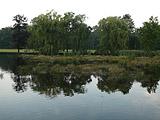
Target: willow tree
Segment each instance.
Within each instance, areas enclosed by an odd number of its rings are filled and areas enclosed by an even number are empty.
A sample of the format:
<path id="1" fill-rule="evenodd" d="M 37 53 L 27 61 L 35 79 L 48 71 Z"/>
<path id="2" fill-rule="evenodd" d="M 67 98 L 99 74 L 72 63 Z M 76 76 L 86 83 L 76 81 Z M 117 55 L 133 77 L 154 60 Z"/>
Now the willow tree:
<path id="1" fill-rule="evenodd" d="M 87 52 L 88 47 L 88 43 L 91 32 L 91 28 L 85 24 L 83 23 L 79 23 L 77 29 L 75 31 L 75 40 L 74 38 L 72 43 L 73 43 L 72 47 L 73 45 L 73 51 L 82 53 L 82 54 Z"/>
<path id="2" fill-rule="evenodd" d="M 91 28 L 86 24 L 85 23 L 86 17 L 83 13 L 83 15 L 76 15 L 73 20 L 72 25 L 72 48 L 73 52 L 77 52 L 84 53 L 87 51 L 88 47 L 88 43 L 91 32 Z"/>
<path id="3" fill-rule="evenodd" d="M 92 27 L 92 31 L 90 36 L 88 45 L 90 50 L 95 50 L 97 47 L 99 43 L 98 38 L 98 34 L 97 25 Z"/>
<path id="4" fill-rule="evenodd" d="M 32 47 L 40 52 L 44 54 L 48 54 L 52 55 L 53 54 L 57 54 L 59 50 L 59 43 L 60 45 L 59 36 L 60 36 L 59 31 L 59 25 L 61 16 L 56 13 L 58 12 L 52 11 L 48 13 L 44 15 L 44 14 L 39 15 L 39 16 L 34 18 L 31 22 L 31 26 L 29 27 L 29 31 L 31 34 L 30 38 L 28 43 L 29 47 Z"/>
<path id="5" fill-rule="evenodd" d="M 65 12 L 63 19 L 62 17 L 60 22 L 61 24 L 60 28 L 61 30 L 61 47 L 63 50 L 67 50 L 67 53 L 70 48 L 75 54 L 75 52 L 79 52 L 84 53 L 88 48 L 88 42 L 90 34 L 90 27 L 86 24 L 84 23 L 86 19 L 86 16 L 84 15 L 75 15 L 75 13 L 71 12 L 67 12 L 66 14 Z"/>
<path id="6" fill-rule="evenodd" d="M 141 47 L 140 41 L 140 37 L 138 33 L 137 34 L 137 29 L 135 27 L 133 19 L 132 20 L 131 15 L 127 14 L 126 13 L 123 17 L 123 19 L 127 20 L 126 21 L 127 26 L 128 24 L 129 30 L 129 40 L 127 41 L 127 45 L 128 49 L 132 50 L 135 49 L 140 49 Z"/>
<path id="7" fill-rule="evenodd" d="M 90 34 L 90 29 L 84 22 L 86 18 L 85 15 L 75 15 L 75 13 L 71 12 L 66 12 L 62 18 L 61 15 L 58 15 L 57 12 L 52 11 L 48 13 L 44 15 L 45 14 L 39 15 L 40 16 L 34 18 L 31 22 L 32 23 L 30 27 L 29 26 L 29 31 L 31 34 L 30 38 L 28 43 L 30 48 L 32 47 L 32 48 L 37 50 L 43 54 L 48 54 L 50 55 L 55 54 L 53 55 L 58 54 L 58 51 L 61 50 L 67 50 L 67 53 L 69 49 L 73 50 L 73 52 L 77 52 L 78 51 L 83 52 L 87 50 L 87 45 Z"/>
<path id="8" fill-rule="evenodd" d="M 104 53 L 106 52 L 112 54 L 117 54 L 119 50 L 126 49 L 127 47 L 126 42 L 127 44 L 128 39 L 128 35 L 129 31 L 128 25 L 126 24 L 126 20 L 119 17 L 109 17 L 107 18 L 103 18 L 103 19 L 99 21 L 98 26 L 98 39 L 100 40 L 99 49 L 100 53 Z"/>
<path id="9" fill-rule="evenodd" d="M 67 53 L 70 48 L 71 50 L 71 41 L 72 37 L 71 39 L 73 29 L 73 25 L 72 25 L 75 14 L 76 13 L 70 12 L 66 12 L 65 14 L 64 12 L 64 17 L 62 17 L 60 22 L 61 24 L 60 23 L 61 27 L 60 25 L 61 31 L 61 47 L 63 50 L 67 50 Z"/>

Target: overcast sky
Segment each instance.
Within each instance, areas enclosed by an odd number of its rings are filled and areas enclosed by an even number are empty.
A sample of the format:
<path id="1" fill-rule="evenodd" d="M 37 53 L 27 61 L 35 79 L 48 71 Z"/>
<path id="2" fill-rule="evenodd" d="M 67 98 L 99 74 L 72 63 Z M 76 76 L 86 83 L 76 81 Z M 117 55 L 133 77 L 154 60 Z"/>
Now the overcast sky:
<path id="1" fill-rule="evenodd" d="M 149 17 L 152 16 L 158 16 L 159 20 L 160 18 L 160 0 L 2 0 L 0 4 L 0 13 L 1 17 L 0 24 L 0 28 L 10 26 L 14 25 L 13 24 L 12 20 L 14 15 L 20 14 L 24 14 L 29 20 L 29 21 L 33 18 L 41 14 L 42 13 L 46 13 L 47 10 L 49 10 L 53 9 L 59 13 L 59 14 L 63 14 L 65 12 L 73 12 L 77 14 L 85 14 L 88 18 L 86 22 L 88 25 L 93 26 L 97 24 L 100 19 L 105 18 L 109 16 L 122 16 L 125 14 L 130 14 L 135 23 L 136 27 L 140 27 L 144 21 L 148 21 Z"/>

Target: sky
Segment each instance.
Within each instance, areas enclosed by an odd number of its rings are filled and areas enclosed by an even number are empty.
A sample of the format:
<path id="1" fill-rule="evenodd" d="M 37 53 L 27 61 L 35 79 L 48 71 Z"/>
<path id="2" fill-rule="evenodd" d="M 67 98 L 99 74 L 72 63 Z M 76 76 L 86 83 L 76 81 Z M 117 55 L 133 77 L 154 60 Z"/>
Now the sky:
<path id="1" fill-rule="evenodd" d="M 12 20 L 15 15 L 19 14 L 23 15 L 27 17 L 30 23 L 31 19 L 41 14 L 46 14 L 47 10 L 51 10 L 53 9 L 62 15 L 66 12 L 73 12 L 76 14 L 84 14 L 89 18 L 85 21 L 88 25 L 93 26 L 97 25 L 99 20 L 110 16 L 122 16 L 125 14 L 130 14 L 132 18 L 134 21 L 136 27 L 140 27 L 144 24 L 142 23 L 148 21 L 151 16 L 158 17 L 160 20 L 160 9 L 159 5 L 160 1 L 158 0 L 2 0 L 0 4 L 0 13 L 1 17 L 0 24 L 0 28 L 11 26 L 13 26 L 14 22 Z"/>

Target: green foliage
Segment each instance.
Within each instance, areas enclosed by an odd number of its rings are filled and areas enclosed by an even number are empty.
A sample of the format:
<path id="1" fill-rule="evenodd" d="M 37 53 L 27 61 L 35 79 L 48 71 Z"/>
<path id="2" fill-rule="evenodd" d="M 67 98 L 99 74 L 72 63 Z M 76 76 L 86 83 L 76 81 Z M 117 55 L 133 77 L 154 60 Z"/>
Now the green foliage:
<path id="1" fill-rule="evenodd" d="M 28 29 L 28 30 L 31 34 L 28 44 L 29 48 L 33 48 L 37 50 L 38 51 L 43 54 L 54 55 L 58 53 L 59 49 L 59 47 L 58 47 L 60 43 L 59 42 L 61 41 L 58 41 L 60 36 L 59 31 L 60 33 L 59 26 L 60 22 L 60 18 L 61 16 L 56 13 L 58 12 L 51 11 L 45 15 L 43 14 L 38 16 L 33 19 L 32 20 L 31 25 Z"/>
<path id="2" fill-rule="evenodd" d="M 74 13 L 70 12 L 65 13 L 63 18 L 61 15 L 57 14 L 57 12 L 52 11 L 48 13 L 44 15 L 45 14 L 39 15 L 41 16 L 36 17 L 32 20 L 32 24 L 29 28 L 29 32 L 31 33 L 31 37 L 30 37 L 28 45 L 30 48 L 34 48 L 43 54 L 54 55 L 58 54 L 59 50 L 66 50 L 68 51 L 70 48 L 74 54 L 75 53 L 79 51 L 82 53 L 86 52 L 88 48 L 88 41 L 90 34 L 90 27 L 87 26 L 84 22 L 86 18 L 86 16 L 84 15 L 75 15 Z"/>
<path id="3" fill-rule="evenodd" d="M 160 56 L 160 51 L 152 51 L 138 50 L 120 50 L 119 53 L 120 56 L 132 56 L 132 55 L 136 57 L 143 57 L 141 56 L 146 57 L 148 56 L 149 57 L 156 56 Z"/>
<path id="4" fill-rule="evenodd" d="M 85 53 L 87 51 L 88 47 L 88 42 L 90 34 L 90 29 L 91 31 L 90 27 L 86 26 L 88 25 L 84 23 L 84 22 L 86 18 L 86 16 L 84 15 L 75 15 L 75 14 L 71 12 L 66 12 L 68 13 L 65 13 L 63 18 L 61 20 L 61 25 L 63 40 L 62 38 L 62 42 L 61 46 L 62 45 L 61 49 L 65 50 L 66 49 L 68 53 L 68 49 L 72 49 L 72 52 L 75 53 L 79 51 L 82 53 Z"/>
<path id="5" fill-rule="evenodd" d="M 140 28 L 141 38 L 142 46 L 143 46 L 145 50 L 150 51 L 155 50 L 159 50 L 160 48 L 160 29 L 159 22 L 157 17 L 154 18 L 152 15 L 151 18 L 150 17 L 149 22 L 145 22 L 143 23 L 143 27 Z"/>
<path id="6" fill-rule="evenodd" d="M 127 42 L 127 46 L 129 50 L 136 50 L 141 48 L 140 37 L 136 28 L 135 27 L 133 19 L 132 20 L 131 15 L 127 14 L 126 13 L 123 17 L 124 21 L 125 19 L 126 21 L 127 26 L 128 24 L 129 32 L 128 36 L 129 38 Z"/>
<path id="7" fill-rule="evenodd" d="M 29 36 L 29 34 L 27 30 L 27 26 L 28 26 L 27 22 L 27 18 L 22 15 L 16 15 L 15 17 L 14 15 L 13 21 L 17 22 L 13 25 L 13 30 L 11 36 L 12 41 L 13 45 L 14 46 L 18 49 L 18 53 L 20 48 L 25 48 L 27 41 L 27 40 Z"/>
<path id="8" fill-rule="evenodd" d="M 149 56 L 151 57 L 160 54 L 156 51 L 160 49 L 160 27 L 159 22 L 157 17 L 154 18 L 152 15 L 148 22 L 144 22 L 143 27 L 139 28 L 135 28 L 134 22 L 130 15 L 126 14 L 122 17 L 109 17 L 101 19 L 98 24 L 92 28 L 85 23 L 87 17 L 83 14 L 76 15 L 72 12 L 67 12 L 61 15 L 53 10 L 45 14 L 42 14 L 36 17 L 31 20 L 31 24 L 29 27 L 27 23 L 27 18 L 22 15 L 15 15 L 13 21 L 17 22 L 13 25 L 13 28 L 7 27 L 0 30 L 0 49 L 13 48 L 21 49 L 26 47 L 26 43 L 29 49 L 33 49 L 40 54 L 49 55 L 58 55 L 58 54 L 66 56 L 80 55 L 84 55 L 88 54 L 90 55 L 94 54 L 107 55 L 123 55 L 132 56 L 133 53 L 136 56 Z M 126 51 L 121 52 L 121 50 L 146 50 L 144 51 Z M 97 50 L 91 53 L 89 50 Z M 14 47 L 10 46 L 14 44 Z"/>
<path id="9" fill-rule="evenodd" d="M 11 41 L 10 36 L 12 32 L 12 28 L 10 27 L 5 27 L 7 28 L 2 28 L 0 31 L 0 49 L 5 49 L 3 48 L 7 49 L 12 48 L 11 43 Z"/>
<path id="10" fill-rule="evenodd" d="M 135 60 L 135 54 L 133 53 L 134 54 L 130 54 L 128 57 L 129 60 Z"/>
<path id="11" fill-rule="evenodd" d="M 97 30 L 98 26 L 94 26 L 93 28 L 92 26 L 92 31 L 90 36 L 88 45 L 89 49 L 89 50 L 93 50 L 97 49 L 98 43 L 99 45 L 98 36 L 98 28 Z"/>
<path id="12" fill-rule="evenodd" d="M 103 18 L 103 19 L 99 21 L 98 32 L 99 32 L 98 37 L 100 41 L 99 48 L 99 49 L 101 52 L 110 51 L 107 53 L 110 53 L 116 55 L 120 49 L 121 50 L 127 48 L 127 44 L 126 44 L 128 40 L 128 37 L 129 29 L 125 19 L 121 19 L 120 17 L 110 17 L 106 18 Z"/>
<path id="13" fill-rule="evenodd" d="M 140 50 L 141 48 L 141 43 L 140 39 L 141 41 L 140 36 L 137 32 L 136 30 L 134 33 L 130 33 L 129 35 L 129 39 L 127 43 L 128 49 L 131 50 Z"/>

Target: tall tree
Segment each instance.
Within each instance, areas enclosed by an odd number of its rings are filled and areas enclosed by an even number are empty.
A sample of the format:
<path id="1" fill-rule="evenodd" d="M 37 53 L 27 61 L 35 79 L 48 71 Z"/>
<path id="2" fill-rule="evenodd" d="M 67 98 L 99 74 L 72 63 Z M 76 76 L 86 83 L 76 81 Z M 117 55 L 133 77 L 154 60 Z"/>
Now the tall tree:
<path id="1" fill-rule="evenodd" d="M 86 16 L 84 14 L 82 15 L 76 15 L 73 20 L 73 24 L 72 27 L 73 25 L 72 29 L 73 27 L 72 34 L 72 48 L 73 52 L 78 52 L 82 53 L 82 54 L 87 52 L 88 47 L 88 43 L 91 32 L 91 27 L 90 27 L 86 24 L 83 22 L 86 20 Z"/>
<path id="2" fill-rule="evenodd" d="M 99 34 L 98 35 L 98 39 L 100 40 L 99 49 L 100 53 L 105 53 L 107 52 L 111 54 L 117 54 L 119 50 L 126 49 L 127 45 L 126 44 L 128 40 L 129 29 L 127 23 L 126 25 L 126 20 L 123 19 L 119 17 L 107 17 L 109 18 L 104 18 L 101 20 L 99 22 L 98 30 Z"/>
<path id="3" fill-rule="evenodd" d="M 127 26 L 128 24 L 129 32 L 129 38 L 127 42 L 127 45 L 128 49 L 132 50 L 135 49 L 140 49 L 140 45 L 141 47 L 140 42 L 140 38 L 138 34 L 137 33 L 137 29 L 135 27 L 133 19 L 132 19 L 130 14 L 125 14 L 123 17 L 123 19 L 127 20 L 126 21 Z"/>
<path id="4" fill-rule="evenodd" d="M 32 23 L 30 27 L 29 26 L 29 31 L 31 34 L 30 38 L 28 43 L 30 48 L 33 47 L 37 50 L 43 54 L 47 54 L 50 55 L 53 53 L 54 55 L 58 54 L 58 51 L 61 50 L 67 50 L 67 53 L 70 48 L 73 52 L 77 52 L 78 51 L 83 53 L 86 51 L 87 51 L 88 44 L 88 40 L 90 35 L 90 27 L 85 24 L 84 22 L 86 18 L 86 16 L 84 15 L 75 15 L 75 13 L 71 12 L 69 12 L 65 13 L 63 17 L 61 15 L 57 14 L 57 12 L 52 11 L 48 13 L 44 15 L 45 14 L 39 15 L 40 16 L 34 18 L 31 22 Z"/>
<path id="5" fill-rule="evenodd" d="M 94 26 L 93 28 L 92 26 L 92 31 L 90 37 L 88 45 L 90 50 L 95 50 L 97 47 L 99 43 L 98 38 L 98 29 L 97 31 L 98 26 Z"/>
<path id="6" fill-rule="evenodd" d="M 135 27 L 133 19 L 132 19 L 130 14 L 126 14 L 123 16 L 123 20 L 124 18 L 126 20 L 126 24 L 127 24 L 130 32 L 133 33 L 135 31 Z"/>
<path id="7" fill-rule="evenodd" d="M 62 30 L 61 28 L 62 42 L 61 43 L 63 47 L 62 48 L 63 50 L 67 50 L 67 53 L 70 48 L 71 50 L 71 46 L 70 43 L 71 45 L 71 40 L 72 38 L 71 37 L 73 29 L 73 22 L 75 15 L 75 13 L 71 12 L 66 12 L 65 14 L 64 12 L 64 17 L 61 18 L 61 26 Z"/>
<path id="8" fill-rule="evenodd" d="M 88 43 L 91 31 L 91 28 L 85 24 L 83 23 L 81 23 L 76 31 L 77 35 L 76 39 L 75 39 L 77 44 L 74 45 L 76 45 L 76 49 L 73 48 L 73 50 L 79 51 L 81 54 L 82 52 L 82 54 L 87 52 L 88 47 Z"/>
<path id="9" fill-rule="evenodd" d="M 29 27 L 29 31 L 31 34 L 30 38 L 29 39 L 28 46 L 31 48 L 35 47 L 34 48 L 34 49 L 39 51 L 40 53 L 45 54 L 46 54 L 50 55 L 55 54 L 53 55 L 58 54 L 60 41 L 60 28 L 59 23 L 60 25 L 60 20 L 61 16 L 57 14 L 58 13 L 52 10 L 44 15 L 45 14 L 39 15 L 40 16 L 33 18 L 31 22 L 31 26 Z"/>
<path id="10" fill-rule="evenodd" d="M 80 52 L 83 53 L 87 50 L 88 46 L 87 44 L 90 34 L 90 27 L 85 24 L 84 22 L 86 18 L 86 16 L 84 15 L 74 15 L 76 14 L 72 12 L 69 12 L 65 13 L 63 18 L 61 20 L 61 30 L 62 42 L 63 50 L 67 50 L 68 53 L 68 49 L 72 49 L 74 53 L 76 52 Z"/>
<path id="11" fill-rule="evenodd" d="M 29 36 L 29 34 L 27 30 L 27 26 L 28 26 L 27 22 L 27 18 L 25 17 L 23 16 L 25 15 L 16 15 L 15 17 L 14 15 L 13 21 L 17 22 L 13 25 L 13 29 L 11 37 L 12 39 L 13 45 L 16 46 L 17 50 L 18 48 L 18 52 L 19 54 L 19 49 L 22 48 L 24 48 L 26 46 L 27 40 Z"/>
<path id="12" fill-rule="evenodd" d="M 145 22 L 143 23 L 143 27 L 140 28 L 141 36 L 141 40 L 143 48 L 148 51 L 155 50 L 159 50 L 160 48 L 160 30 L 159 21 L 157 17 L 155 17 L 151 16 L 149 20 L 149 22 Z"/>

